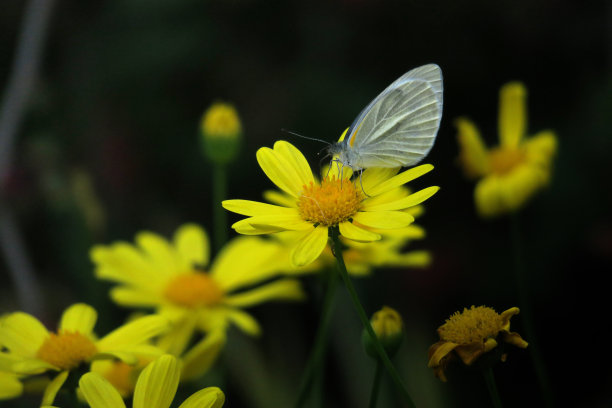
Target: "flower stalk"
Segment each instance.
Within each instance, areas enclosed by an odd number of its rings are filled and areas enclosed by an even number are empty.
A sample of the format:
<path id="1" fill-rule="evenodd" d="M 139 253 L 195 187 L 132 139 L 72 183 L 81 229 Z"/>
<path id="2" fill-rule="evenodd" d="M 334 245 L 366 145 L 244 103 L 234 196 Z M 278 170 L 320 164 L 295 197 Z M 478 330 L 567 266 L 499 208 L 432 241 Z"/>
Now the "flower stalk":
<path id="1" fill-rule="evenodd" d="M 347 271 L 342 254 L 342 249 L 339 237 L 339 228 L 335 226 L 330 228 L 332 251 L 337 261 L 338 270 L 349 293 L 354 306 L 365 330 L 369 335 L 373 345 L 383 365 L 389 374 L 395 385 L 401 393 L 402 397 L 409 407 L 415 408 L 415 405 L 405 386 L 402 381 L 400 376 L 390 360 L 387 354 L 375 333 L 360 301 Z"/>
<path id="2" fill-rule="evenodd" d="M 379 390 L 382 376 L 382 372 L 383 366 L 380 359 L 377 359 L 374 378 L 373 380 L 372 387 L 370 395 L 369 408 L 375 408 L 377 405 Z"/>
<path id="3" fill-rule="evenodd" d="M 498 392 L 491 365 L 487 365 L 489 366 L 483 368 L 482 372 L 490 395 L 492 402 L 494 408 L 502 408 L 501 399 Z"/>
<path id="4" fill-rule="evenodd" d="M 321 376 L 323 367 L 323 358 L 325 351 L 332 314 L 335 295 L 338 281 L 338 275 L 333 271 L 327 271 L 327 286 L 324 296 L 320 320 L 315 337 L 315 342 L 301 381 L 297 399 L 295 405 L 296 408 L 302 407 L 307 398 L 309 391 L 316 376 Z"/>

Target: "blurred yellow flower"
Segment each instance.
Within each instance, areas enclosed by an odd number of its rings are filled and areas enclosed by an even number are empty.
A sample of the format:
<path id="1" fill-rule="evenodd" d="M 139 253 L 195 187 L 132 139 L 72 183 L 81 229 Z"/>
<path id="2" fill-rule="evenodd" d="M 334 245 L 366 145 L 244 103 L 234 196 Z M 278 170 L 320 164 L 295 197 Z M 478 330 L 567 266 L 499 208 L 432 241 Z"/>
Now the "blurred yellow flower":
<path id="1" fill-rule="evenodd" d="M 12 364 L 20 359 L 5 352 L 0 352 L 0 400 L 12 399 L 20 396 L 23 391 L 23 385 L 20 380 L 20 376 L 12 371 Z"/>
<path id="2" fill-rule="evenodd" d="M 405 210 L 420 204 L 438 191 L 439 187 L 429 187 L 412 194 L 401 186 L 406 183 L 417 178 L 433 169 L 432 165 L 421 165 L 397 174 L 400 168 L 373 168 L 364 170 L 358 179 L 351 181 L 352 172 L 347 168 L 331 167 L 322 181 L 316 180 L 305 158 L 299 150 L 286 141 L 277 141 L 272 149 L 264 147 L 258 150 L 257 159 L 262 169 L 275 185 L 291 197 L 282 205 L 274 205 L 245 200 L 227 200 L 222 203 L 225 209 L 250 217 L 235 223 L 232 227 L 239 233 L 249 235 L 276 233 L 287 230 L 301 232 L 301 237 L 291 250 L 291 260 L 294 266 L 308 265 L 319 257 L 327 245 L 329 227 L 339 227 L 340 234 L 345 238 L 359 242 L 368 242 L 380 240 L 382 236 L 373 229 L 395 229 L 407 227 L 415 218 Z"/>
<path id="3" fill-rule="evenodd" d="M 435 375 L 443 381 L 447 381 L 444 371 L 446 367 L 457 355 L 465 365 L 471 365 L 482 355 L 489 352 L 498 346 L 498 341 L 502 341 L 525 349 L 529 344 L 522 339 L 520 335 L 514 332 L 510 332 L 510 318 L 519 313 L 519 309 L 515 307 L 509 309 L 500 314 L 496 313 L 492 308 L 481 306 L 477 307 L 473 306 L 469 309 L 464 308 L 463 312 L 455 312 L 438 330 L 440 340 L 429 348 L 429 360 L 428 367 L 433 368 Z M 503 362 L 507 358 L 505 353 L 500 356 Z"/>
<path id="4" fill-rule="evenodd" d="M 231 322 L 250 335 L 260 334 L 260 327 L 253 317 L 241 309 L 272 300 L 301 300 L 305 297 L 299 282 L 292 279 L 281 279 L 238 293 L 233 292 L 274 277 L 280 273 L 270 258 L 273 252 L 263 240 L 255 237 L 240 237 L 233 240 L 224 247 L 207 271 L 203 269 L 209 264 L 209 244 L 206 232 L 196 224 L 186 224 L 177 229 L 172 244 L 159 235 L 149 232 L 142 232 L 136 235 L 136 247 L 123 241 L 107 246 L 98 245 L 91 249 L 91 258 L 96 266 L 95 273 L 98 278 L 117 282 L 121 285 L 113 288 L 110 293 L 112 299 L 120 305 L 130 307 L 155 307 L 160 314 L 168 317 L 174 324 L 171 330 L 158 341 L 158 346 L 169 353 L 178 356 L 184 352 L 194 333 L 198 331 L 209 332 L 215 329 L 224 329 Z"/>
<path id="5" fill-rule="evenodd" d="M 205 335 L 203 339 L 190 348 L 178 358 L 181 363 L 181 373 L 180 378 L 181 382 L 196 380 L 206 373 L 216 360 L 226 341 L 226 335 L 225 330 L 219 329 L 215 329 Z M 94 361 L 91 365 L 91 372 L 98 373 L 114 387 L 124 398 L 132 395 L 139 375 L 142 371 L 152 360 L 151 358 L 141 358 L 137 364 L 133 365 L 129 365 L 120 361 L 102 360 Z"/>
<path id="6" fill-rule="evenodd" d="M 474 197 L 478 213 L 483 217 L 491 217 L 515 211 L 520 208 L 538 191 L 547 185 L 551 177 L 552 161 L 557 149 L 557 138 L 554 132 L 548 130 L 540 132 L 529 138 L 525 138 L 527 122 L 526 95 L 527 91 L 521 82 L 511 82 L 501 87 L 499 106 L 499 129 L 500 145 L 490 149 L 486 148 L 475 125 L 466 118 L 458 118 L 455 123 L 458 129 L 457 137 L 460 147 L 459 161 L 467 177 L 479 180 L 474 193 Z"/>
<path id="7" fill-rule="evenodd" d="M 147 366 L 138 377 L 135 388 L 132 407 L 137 408 L 166 408 L 170 406 L 175 396 L 178 386 L 181 372 L 180 363 L 173 355 L 163 355 Z M 116 408 L 126 407 L 121 395 L 110 383 L 97 373 L 90 372 L 82 376 L 78 383 L 87 403 L 93 408 L 111 407 Z M 219 408 L 223 406 L 225 399 L 223 392 L 218 387 L 209 387 L 192 394 L 178 408 Z"/>
<path id="8" fill-rule="evenodd" d="M 200 125 L 200 129 L 204 152 L 208 159 L 215 163 L 222 164 L 226 164 L 232 161 L 236 156 L 239 149 L 242 136 L 242 126 L 236 110 L 232 105 L 224 103 L 214 103 L 203 115 Z"/>
<path id="9" fill-rule="evenodd" d="M 46 387 L 43 398 L 43 405 L 50 405 L 71 371 L 77 368 L 84 363 L 89 363 L 97 359 L 116 359 L 132 365 L 138 361 L 138 356 L 154 356 L 162 353 L 159 349 L 146 343 L 169 328 L 169 321 L 161 316 L 146 316 L 121 326 L 99 340 L 93 331 L 97 318 L 97 312 L 90 306 L 83 304 L 75 304 L 64 311 L 57 332 L 49 332 L 35 317 L 19 311 L 8 315 L 0 322 L 0 342 L 7 350 L 12 359 L 11 372 L 23 375 L 34 375 L 49 371 L 59 371 L 58 375 Z"/>

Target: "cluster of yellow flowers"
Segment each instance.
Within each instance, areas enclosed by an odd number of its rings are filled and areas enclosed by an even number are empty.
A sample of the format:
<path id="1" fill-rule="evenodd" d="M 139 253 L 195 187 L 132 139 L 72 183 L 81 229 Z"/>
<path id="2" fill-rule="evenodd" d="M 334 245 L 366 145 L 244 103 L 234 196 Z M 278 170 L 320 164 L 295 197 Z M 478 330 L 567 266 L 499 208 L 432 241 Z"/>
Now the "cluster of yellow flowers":
<path id="1" fill-rule="evenodd" d="M 437 193 L 439 187 L 429 187 L 413 192 L 404 185 L 434 169 L 429 163 L 402 171 L 398 168 L 367 168 L 356 179 L 348 168 L 325 168 L 320 178 L 313 173 L 304 155 L 292 144 L 280 140 L 271 148 L 259 148 L 256 158 L 263 171 L 279 190 L 264 192 L 267 203 L 243 200 L 224 200 L 223 208 L 248 217 L 231 225 L 241 235 L 229 241 L 212 261 L 208 235 L 201 226 L 191 223 L 179 226 L 171 240 L 149 231 L 138 232 L 133 243 L 121 242 L 93 247 L 90 252 L 96 278 L 117 284 L 109 291 L 113 302 L 124 307 L 154 312 L 134 318 L 102 337 L 94 332 L 98 312 L 87 304 L 75 304 L 65 309 L 56 331 L 50 331 L 35 317 L 21 311 L 5 315 L 0 319 L 0 399 L 18 397 L 23 391 L 23 382 L 46 373 L 41 406 L 52 406 L 61 390 L 78 385 L 77 396 L 92 406 L 125 406 L 123 399 L 133 394 L 133 407 L 168 407 L 180 382 L 200 378 L 212 365 L 225 344 L 227 328 L 233 325 L 252 337 L 263 331 L 247 308 L 270 301 L 304 301 L 305 295 L 298 276 L 315 272 L 336 262 L 328 243 L 332 230 L 338 231 L 343 245 L 342 256 L 351 275 L 367 275 L 376 267 L 427 267 L 431 257 L 427 251 L 402 251 L 410 241 L 423 238 L 426 232 L 413 221 L 424 212 L 422 203 Z M 500 107 L 500 146 L 487 151 L 474 125 L 466 119 L 458 119 L 460 160 L 467 175 L 480 179 L 475 191 L 475 201 L 479 214 L 489 217 L 517 210 L 538 190 L 549 182 L 557 138 L 548 130 L 525 141 L 525 88 L 517 82 L 502 87 Z M 436 376 L 445 381 L 444 367 L 456 356 L 468 365 L 503 341 L 523 348 L 528 344 L 517 334 L 509 331 L 509 319 L 519 311 L 513 307 L 500 315 L 488 307 L 473 307 L 451 317 L 438 331 L 441 340 L 430 348 L 429 364 Z M 202 125 L 208 138 L 204 147 L 209 157 L 221 157 L 214 152 L 222 151 L 222 164 L 230 162 L 236 153 L 235 143 L 241 138 L 242 127 L 232 106 L 221 104 L 205 114 Z M 400 315 L 387 306 L 373 316 L 372 327 L 389 353 L 398 347 L 403 331 Z M 221 407 L 226 397 L 218 387 L 208 387 L 190 396 L 180 407 Z"/>

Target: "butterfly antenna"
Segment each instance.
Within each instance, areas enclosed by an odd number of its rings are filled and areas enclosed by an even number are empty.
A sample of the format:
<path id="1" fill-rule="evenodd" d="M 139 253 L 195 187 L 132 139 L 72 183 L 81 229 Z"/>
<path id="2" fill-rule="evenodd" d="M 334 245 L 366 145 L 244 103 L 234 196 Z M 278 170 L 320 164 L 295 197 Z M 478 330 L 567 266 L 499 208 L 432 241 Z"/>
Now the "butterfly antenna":
<path id="1" fill-rule="evenodd" d="M 282 128 L 281 131 L 295 136 L 309 140 L 318 141 L 324 143 L 328 145 L 332 145 L 329 142 L 324 140 L 310 137 L 304 136 L 289 130 Z"/>

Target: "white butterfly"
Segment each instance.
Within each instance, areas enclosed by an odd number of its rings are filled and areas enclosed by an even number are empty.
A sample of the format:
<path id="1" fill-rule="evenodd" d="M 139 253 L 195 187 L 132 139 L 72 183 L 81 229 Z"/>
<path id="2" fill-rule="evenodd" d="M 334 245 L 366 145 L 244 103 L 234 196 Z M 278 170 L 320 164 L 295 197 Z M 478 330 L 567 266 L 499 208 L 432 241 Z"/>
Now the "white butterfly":
<path id="1" fill-rule="evenodd" d="M 412 166 L 424 158 L 432 148 L 438 131 L 442 115 L 442 96 L 443 90 L 441 69 L 435 64 L 429 64 L 411 70 L 399 78 L 390 85 L 363 109 L 348 129 L 343 140 L 330 146 L 328 153 L 339 156 L 334 160 L 350 167 L 355 171 L 372 167 L 391 167 Z"/>

